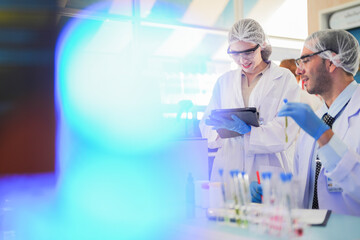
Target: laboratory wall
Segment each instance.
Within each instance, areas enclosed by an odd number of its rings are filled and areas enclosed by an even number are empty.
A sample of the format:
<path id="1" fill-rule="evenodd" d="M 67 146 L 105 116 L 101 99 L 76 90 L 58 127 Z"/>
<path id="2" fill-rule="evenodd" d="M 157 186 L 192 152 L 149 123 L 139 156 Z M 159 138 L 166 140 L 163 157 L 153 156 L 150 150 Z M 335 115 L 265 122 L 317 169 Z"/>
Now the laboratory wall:
<path id="1" fill-rule="evenodd" d="M 358 27 L 353 29 L 347 30 L 356 37 L 359 42 L 360 40 L 360 27 Z M 360 82 L 360 75 L 358 70 L 358 73 L 357 73 L 354 78 L 359 84 Z M 360 65 L 359 68 L 360 70 Z"/>
<path id="2" fill-rule="evenodd" d="M 315 0 L 317 1 L 311 0 L 307 0 L 308 14 L 308 30 L 309 34 L 310 34 L 318 30 L 320 30 L 319 15 L 319 14 L 322 10 L 339 6 L 348 3 L 353 2 L 355 1 L 349 0 Z"/>
<path id="3" fill-rule="evenodd" d="M 56 37 L 55 19 L 56 1 L 49 0 L 23 1 L 9 1 L 5 0 L 0 2 L 0 130 L 0 175 L 54 172 L 55 166 L 55 122 L 54 99 L 54 52 Z"/>

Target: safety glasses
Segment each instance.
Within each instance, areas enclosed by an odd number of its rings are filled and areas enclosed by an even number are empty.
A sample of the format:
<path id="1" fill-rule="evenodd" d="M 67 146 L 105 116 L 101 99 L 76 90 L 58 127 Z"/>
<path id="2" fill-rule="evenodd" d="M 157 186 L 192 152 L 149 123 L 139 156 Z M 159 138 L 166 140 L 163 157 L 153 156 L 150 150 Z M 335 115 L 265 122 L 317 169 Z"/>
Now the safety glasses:
<path id="1" fill-rule="evenodd" d="M 309 60 L 310 62 L 310 57 L 314 56 L 326 51 L 332 51 L 328 49 L 326 49 L 321 51 L 320 51 L 310 54 L 302 56 L 299 58 L 295 59 L 295 63 L 296 65 L 299 69 L 303 69 L 304 63 L 308 62 Z"/>
<path id="2" fill-rule="evenodd" d="M 232 51 L 229 46 L 227 50 L 227 53 L 234 58 L 240 58 L 238 57 L 249 59 L 254 57 L 255 53 L 255 52 L 259 47 L 261 45 L 257 44 L 254 48 L 252 48 L 242 51 Z"/>

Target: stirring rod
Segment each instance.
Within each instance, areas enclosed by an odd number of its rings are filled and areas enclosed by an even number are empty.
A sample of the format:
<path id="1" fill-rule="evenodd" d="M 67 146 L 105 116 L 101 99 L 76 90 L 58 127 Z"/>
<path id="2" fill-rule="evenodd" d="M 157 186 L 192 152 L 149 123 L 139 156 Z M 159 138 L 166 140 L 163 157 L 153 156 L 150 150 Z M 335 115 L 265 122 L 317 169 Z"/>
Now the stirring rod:
<path id="1" fill-rule="evenodd" d="M 288 124 L 288 118 L 289 117 L 285 116 L 285 141 L 287 144 L 288 140 L 287 130 Z M 287 99 L 284 99 L 284 100 L 285 105 L 288 101 Z"/>

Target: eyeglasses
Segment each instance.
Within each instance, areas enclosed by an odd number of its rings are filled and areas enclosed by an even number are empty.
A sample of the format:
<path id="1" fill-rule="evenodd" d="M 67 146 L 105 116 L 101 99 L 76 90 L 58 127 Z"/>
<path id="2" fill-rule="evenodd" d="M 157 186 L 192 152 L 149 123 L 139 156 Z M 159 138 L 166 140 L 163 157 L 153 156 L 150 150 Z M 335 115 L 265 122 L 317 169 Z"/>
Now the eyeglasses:
<path id="1" fill-rule="evenodd" d="M 303 69 L 303 67 L 304 63 L 308 62 L 310 57 L 314 56 L 326 51 L 332 51 L 328 49 L 326 49 L 321 51 L 320 51 L 310 54 L 302 56 L 299 58 L 295 59 L 295 63 L 297 67 L 297 68 L 302 69 Z"/>
<path id="2" fill-rule="evenodd" d="M 257 44 L 254 48 L 252 48 L 242 51 L 232 51 L 229 46 L 227 50 L 227 53 L 234 58 L 239 58 L 239 57 L 247 59 L 250 59 L 254 57 L 255 52 L 259 47 L 261 45 Z"/>

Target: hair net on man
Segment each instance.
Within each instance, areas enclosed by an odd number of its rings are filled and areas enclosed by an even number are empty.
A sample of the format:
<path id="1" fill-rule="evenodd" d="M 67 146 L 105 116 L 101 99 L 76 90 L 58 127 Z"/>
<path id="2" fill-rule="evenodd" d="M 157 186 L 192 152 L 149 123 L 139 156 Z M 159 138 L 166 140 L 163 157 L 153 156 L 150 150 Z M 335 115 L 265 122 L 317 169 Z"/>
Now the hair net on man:
<path id="1" fill-rule="evenodd" d="M 305 41 L 305 47 L 310 50 L 314 52 L 325 50 L 331 50 L 322 52 L 322 53 L 318 55 L 324 59 L 328 59 L 333 62 L 335 66 L 342 68 L 347 72 L 354 76 L 357 72 L 359 68 L 359 59 L 360 53 L 359 44 L 357 40 L 353 35 L 348 32 L 344 30 L 323 30 L 314 33 L 309 36 Z"/>
<path id="2" fill-rule="evenodd" d="M 272 48 L 270 44 L 267 42 L 267 38 L 262 27 L 261 26 L 258 22 L 252 19 L 241 19 L 233 25 L 228 35 L 228 40 L 229 44 L 231 44 L 235 42 L 240 41 L 250 42 L 255 44 L 259 44 L 261 48 L 261 54 L 264 61 L 268 61 L 269 58 L 272 52 Z"/>

